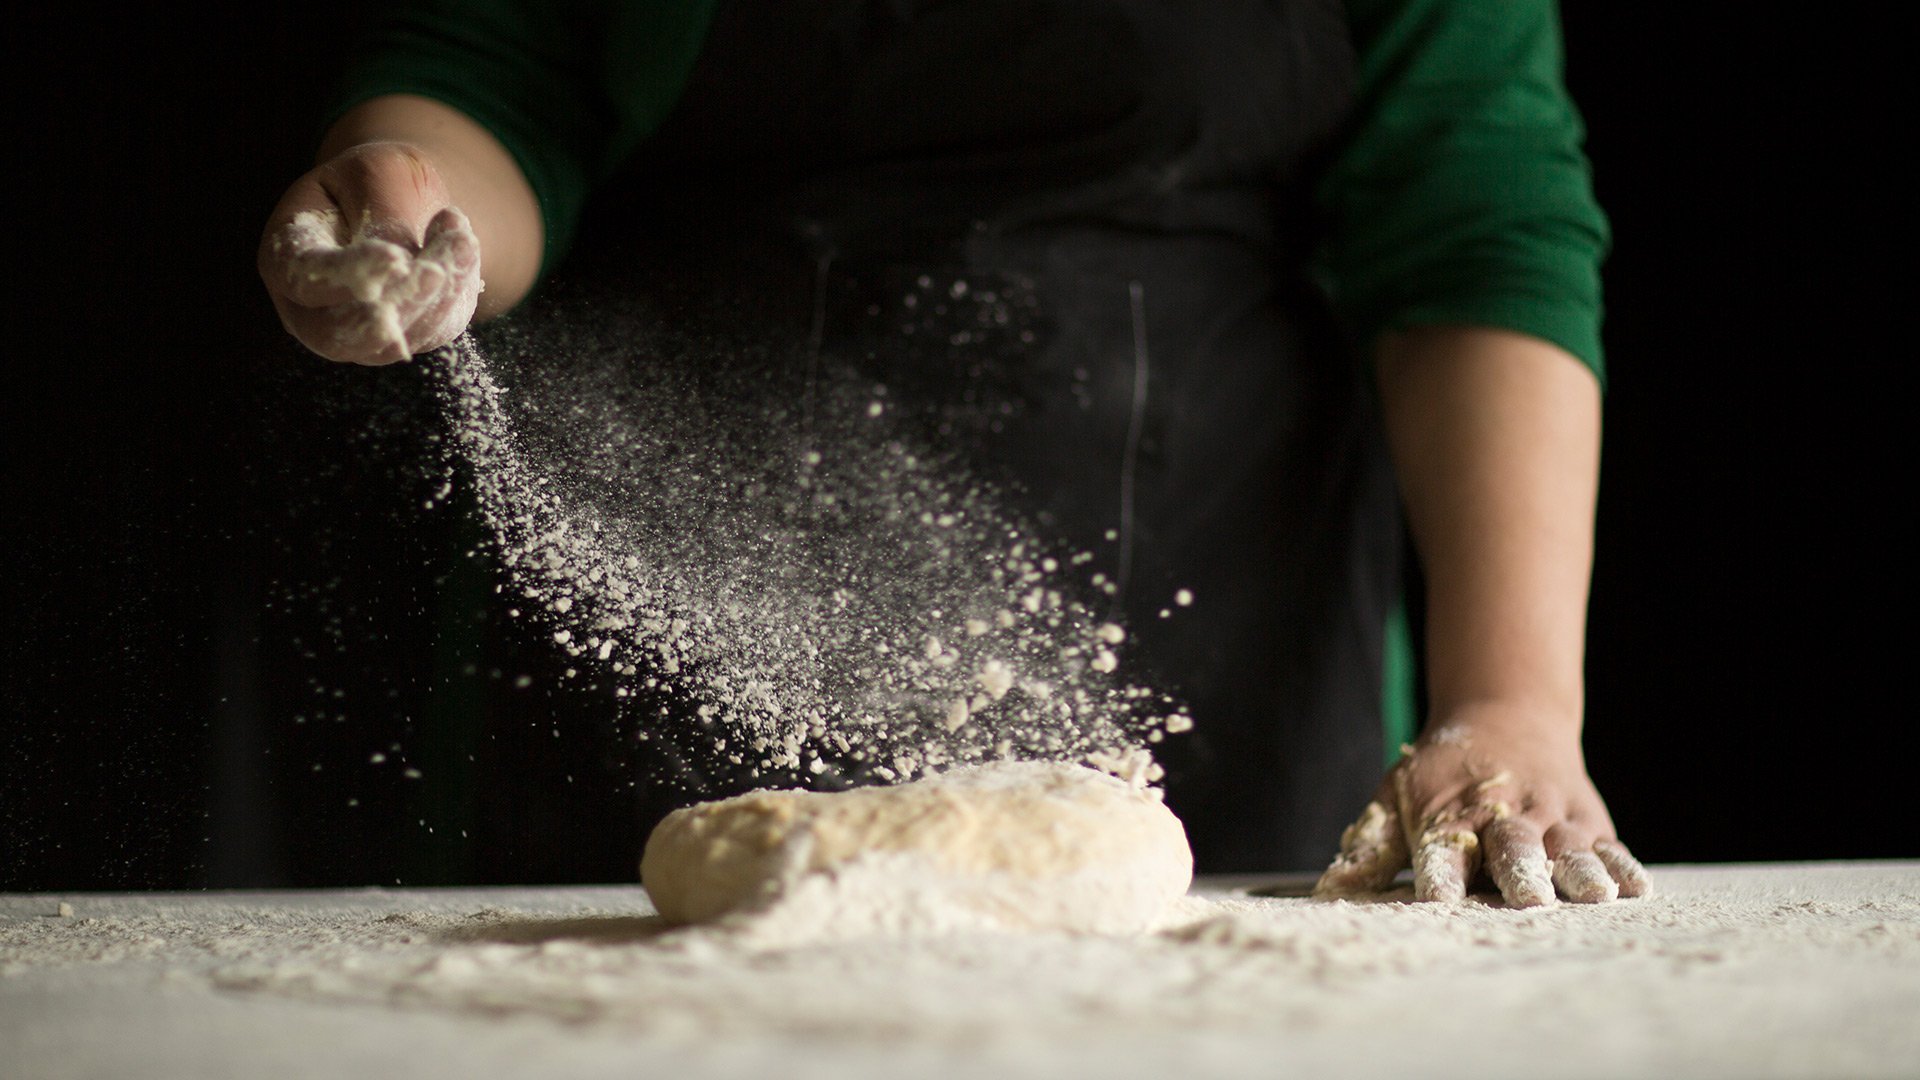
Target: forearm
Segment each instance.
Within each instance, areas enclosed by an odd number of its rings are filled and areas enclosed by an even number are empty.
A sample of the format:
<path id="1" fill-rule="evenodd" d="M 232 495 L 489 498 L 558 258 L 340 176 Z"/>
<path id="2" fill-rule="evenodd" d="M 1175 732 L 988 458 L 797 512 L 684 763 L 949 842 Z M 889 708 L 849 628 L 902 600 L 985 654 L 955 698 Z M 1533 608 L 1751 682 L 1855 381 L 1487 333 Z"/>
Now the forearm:
<path id="1" fill-rule="evenodd" d="M 484 289 L 475 316 L 483 321 L 511 309 L 530 292 L 540 268 L 544 239 L 544 228 L 537 199 L 514 159 L 493 135 L 465 114 L 432 99 L 407 95 L 387 95 L 357 104 L 330 128 L 318 155 L 323 162 L 355 146 L 377 142 L 403 143 L 418 149 L 440 174 L 453 204 L 466 213 L 479 240 Z"/>
<path id="2" fill-rule="evenodd" d="M 1556 345 L 1512 331 L 1470 327 L 1424 327 L 1383 337 L 1377 352 L 1377 367 L 1388 437 L 1415 543 L 1427 582 L 1427 667 L 1432 715 L 1443 721 L 1483 705 L 1520 706 L 1524 714 L 1577 728 L 1582 717 L 1584 639 L 1599 458 L 1600 394 L 1593 373 Z"/>
<path id="3" fill-rule="evenodd" d="M 1583 648 L 1599 456 L 1600 390 L 1592 371 L 1557 345 L 1516 331 L 1436 324 L 1385 336 L 1375 356 L 1387 434 L 1427 585 L 1427 648 L 1431 718 L 1414 749 L 1392 768 L 1364 815 L 1342 835 L 1340 852 L 1315 888 L 1318 895 L 1339 896 L 1388 888 L 1401 868 L 1412 866 L 1416 900 L 1462 903 L 1483 871 L 1512 907 L 1531 907 L 1565 900 L 1592 904 L 1648 893 L 1648 875 L 1616 836 L 1610 816 L 1584 765 L 1579 738 L 1583 712 Z"/>

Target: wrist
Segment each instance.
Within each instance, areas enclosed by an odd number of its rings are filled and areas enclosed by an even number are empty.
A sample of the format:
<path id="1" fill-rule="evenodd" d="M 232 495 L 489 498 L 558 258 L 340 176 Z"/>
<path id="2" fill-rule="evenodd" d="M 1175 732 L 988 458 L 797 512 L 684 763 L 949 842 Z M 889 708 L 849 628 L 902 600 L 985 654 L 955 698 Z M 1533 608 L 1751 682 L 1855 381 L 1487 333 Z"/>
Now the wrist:
<path id="1" fill-rule="evenodd" d="M 1436 699 L 1430 706 L 1430 720 L 1420 735 L 1423 742 L 1444 742 L 1468 735 L 1497 735 L 1511 737 L 1566 739 L 1578 743 L 1583 730 L 1583 711 L 1578 702 L 1546 698 L 1507 697 L 1478 699 L 1448 703 Z"/>
<path id="2" fill-rule="evenodd" d="M 486 286 L 474 316 L 480 322 L 511 309 L 531 291 L 545 256 L 545 226 L 538 199 L 515 158 L 493 134 L 474 119 L 437 100 L 398 93 L 367 100 L 349 110 L 331 127 L 319 151 L 324 163 L 393 149 L 415 166 L 416 180 L 443 194 L 444 204 L 458 207 L 466 214 L 479 241 Z"/>

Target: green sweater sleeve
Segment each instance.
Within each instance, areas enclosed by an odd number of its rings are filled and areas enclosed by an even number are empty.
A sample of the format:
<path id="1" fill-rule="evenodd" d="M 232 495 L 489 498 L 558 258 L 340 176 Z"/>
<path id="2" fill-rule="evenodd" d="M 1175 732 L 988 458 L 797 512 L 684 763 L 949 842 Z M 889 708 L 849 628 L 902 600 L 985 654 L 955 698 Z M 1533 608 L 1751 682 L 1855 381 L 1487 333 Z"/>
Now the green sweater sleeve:
<path id="1" fill-rule="evenodd" d="M 705 39 L 718 0 L 645 0 L 628 4 L 599 0 L 545 4 L 530 0 L 424 0 L 390 8 L 368 31 L 345 71 L 330 117 L 336 118 L 357 103 L 383 94 L 406 93 L 437 99 L 468 115 L 492 132 L 515 158 L 538 199 L 546 231 L 542 275 L 568 250 L 586 197 L 662 122 L 681 94 Z"/>
<path id="2" fill-rule="evenodd" d="M 1347 0 L 1359 68 L 1355 123 L 1316 194 L 1330 226 L 1319 262 L 1333 302 L 1358 341 L 1369 344 L 1380 331 L 1443 323 L 1489 325 L 1520 331 L 1557 344 L 1587 364 L 1604 382 L 1599 265 L 1609 243 L 1608 223 L 1593 196 L 1582 122 L 1563 85 L 1561 33 L 1555 0 Z"/>

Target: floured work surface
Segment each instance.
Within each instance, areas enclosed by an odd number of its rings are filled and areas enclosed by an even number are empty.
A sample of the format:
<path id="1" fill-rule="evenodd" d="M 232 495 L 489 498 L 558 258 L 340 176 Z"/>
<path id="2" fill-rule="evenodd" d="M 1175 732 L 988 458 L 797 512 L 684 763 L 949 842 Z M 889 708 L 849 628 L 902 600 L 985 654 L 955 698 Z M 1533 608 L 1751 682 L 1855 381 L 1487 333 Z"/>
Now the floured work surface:
<path id="1" fill-rule="evenodd" d="M 1914 1076 L 1920 1054 L 1920 862 L 1658 869 L 1656 898 L 1513 912 L 1480 900 L 1465 907 L 1256 898 L 1203 885 L 1157 934 L 1129 939 L 1022 934 L 798 944 L 711 929 L 663 931 L 637 887 L 224 894 L 0 896 L 0 1072 L 9 1077 L 434 1076 L 1165 1076 L 1169 1075 Z"/>

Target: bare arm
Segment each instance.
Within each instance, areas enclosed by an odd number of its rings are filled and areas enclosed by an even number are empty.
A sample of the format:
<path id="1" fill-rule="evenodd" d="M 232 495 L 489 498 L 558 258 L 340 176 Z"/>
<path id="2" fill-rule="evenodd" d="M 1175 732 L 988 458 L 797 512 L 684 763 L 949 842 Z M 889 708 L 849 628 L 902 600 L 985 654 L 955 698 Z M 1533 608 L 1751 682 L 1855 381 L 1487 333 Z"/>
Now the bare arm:
<path id="1" fill-rule="evenodd" d="M 487 287 L 475 316 L 482 321 L 508 311 L 527 296 L 540 270 L 544 238 L 543 223 L 535 194 L 510 154 L 491 133 L 463 113 L 434 100 L 408 95 L 391 95 L 369 100 L 352 109 L 330 128 L 317 157 L 323 163 L 364 144 L 388 142 L 412 146 L 438 173 L 451 204 L 465 211 L 481 244 L 483 277 Z"/>
<path id="2" fill-rule="evenodd" d="M 1600 396 L 1594 376 L 1572 356 L 1542 340 L 1506 330 L 1456 327 L 1430 327 L 1387 336 L 1380 345 L 1377 367 L 1389 441 L 1413 535 L 1428 582 L 1426 654 L 1433 715 L 1438 718 L 1488 703 L 1522 706 L 1578 736 L 1582 710 L 1584 637 L 1599 464 Z"/>
<path id="3" fill-rule="evenodd" d="M 512 308 L 529 293 L 540 269 L 545 232 L 537 199 L 513 158 L 487 130 L 461 112 L 428 98 L 391 94 L 363 102 L 338 120 L 324 139 L 317 166 L 292 185 L 271 214 L 258 255 L 261 274 L 288 331 L 324 357 L 358 363 L 389 363 L 453 340 L 472 318 L 487 319 Z"/>
<path id="4" fill-rule="evenodd" d="M 1527 335 L 1489 328 L 1427 327 L 1383 338 L 1377 368 L 1389 442 L 1427 582 L 1427 650 L 1431 719 L 1413 754 L 1394 769 L 1366 818 L 1343 838 L 1341 855 L 1321 884 L 1327 893 L 1378 887 L 1411 860 L 1420 899 L 1458 900 L 1483 866 L 1512 904 L 1548 903 L 1560 895 L 1589 902 L 1645 891 L 1645 875 L 1618 842 L 1604 804 L 1587 775 L 1581 751 L 1584 639 L 1599 455 L 1600 395 L 1594 375 L 1561 348 Z"/>

